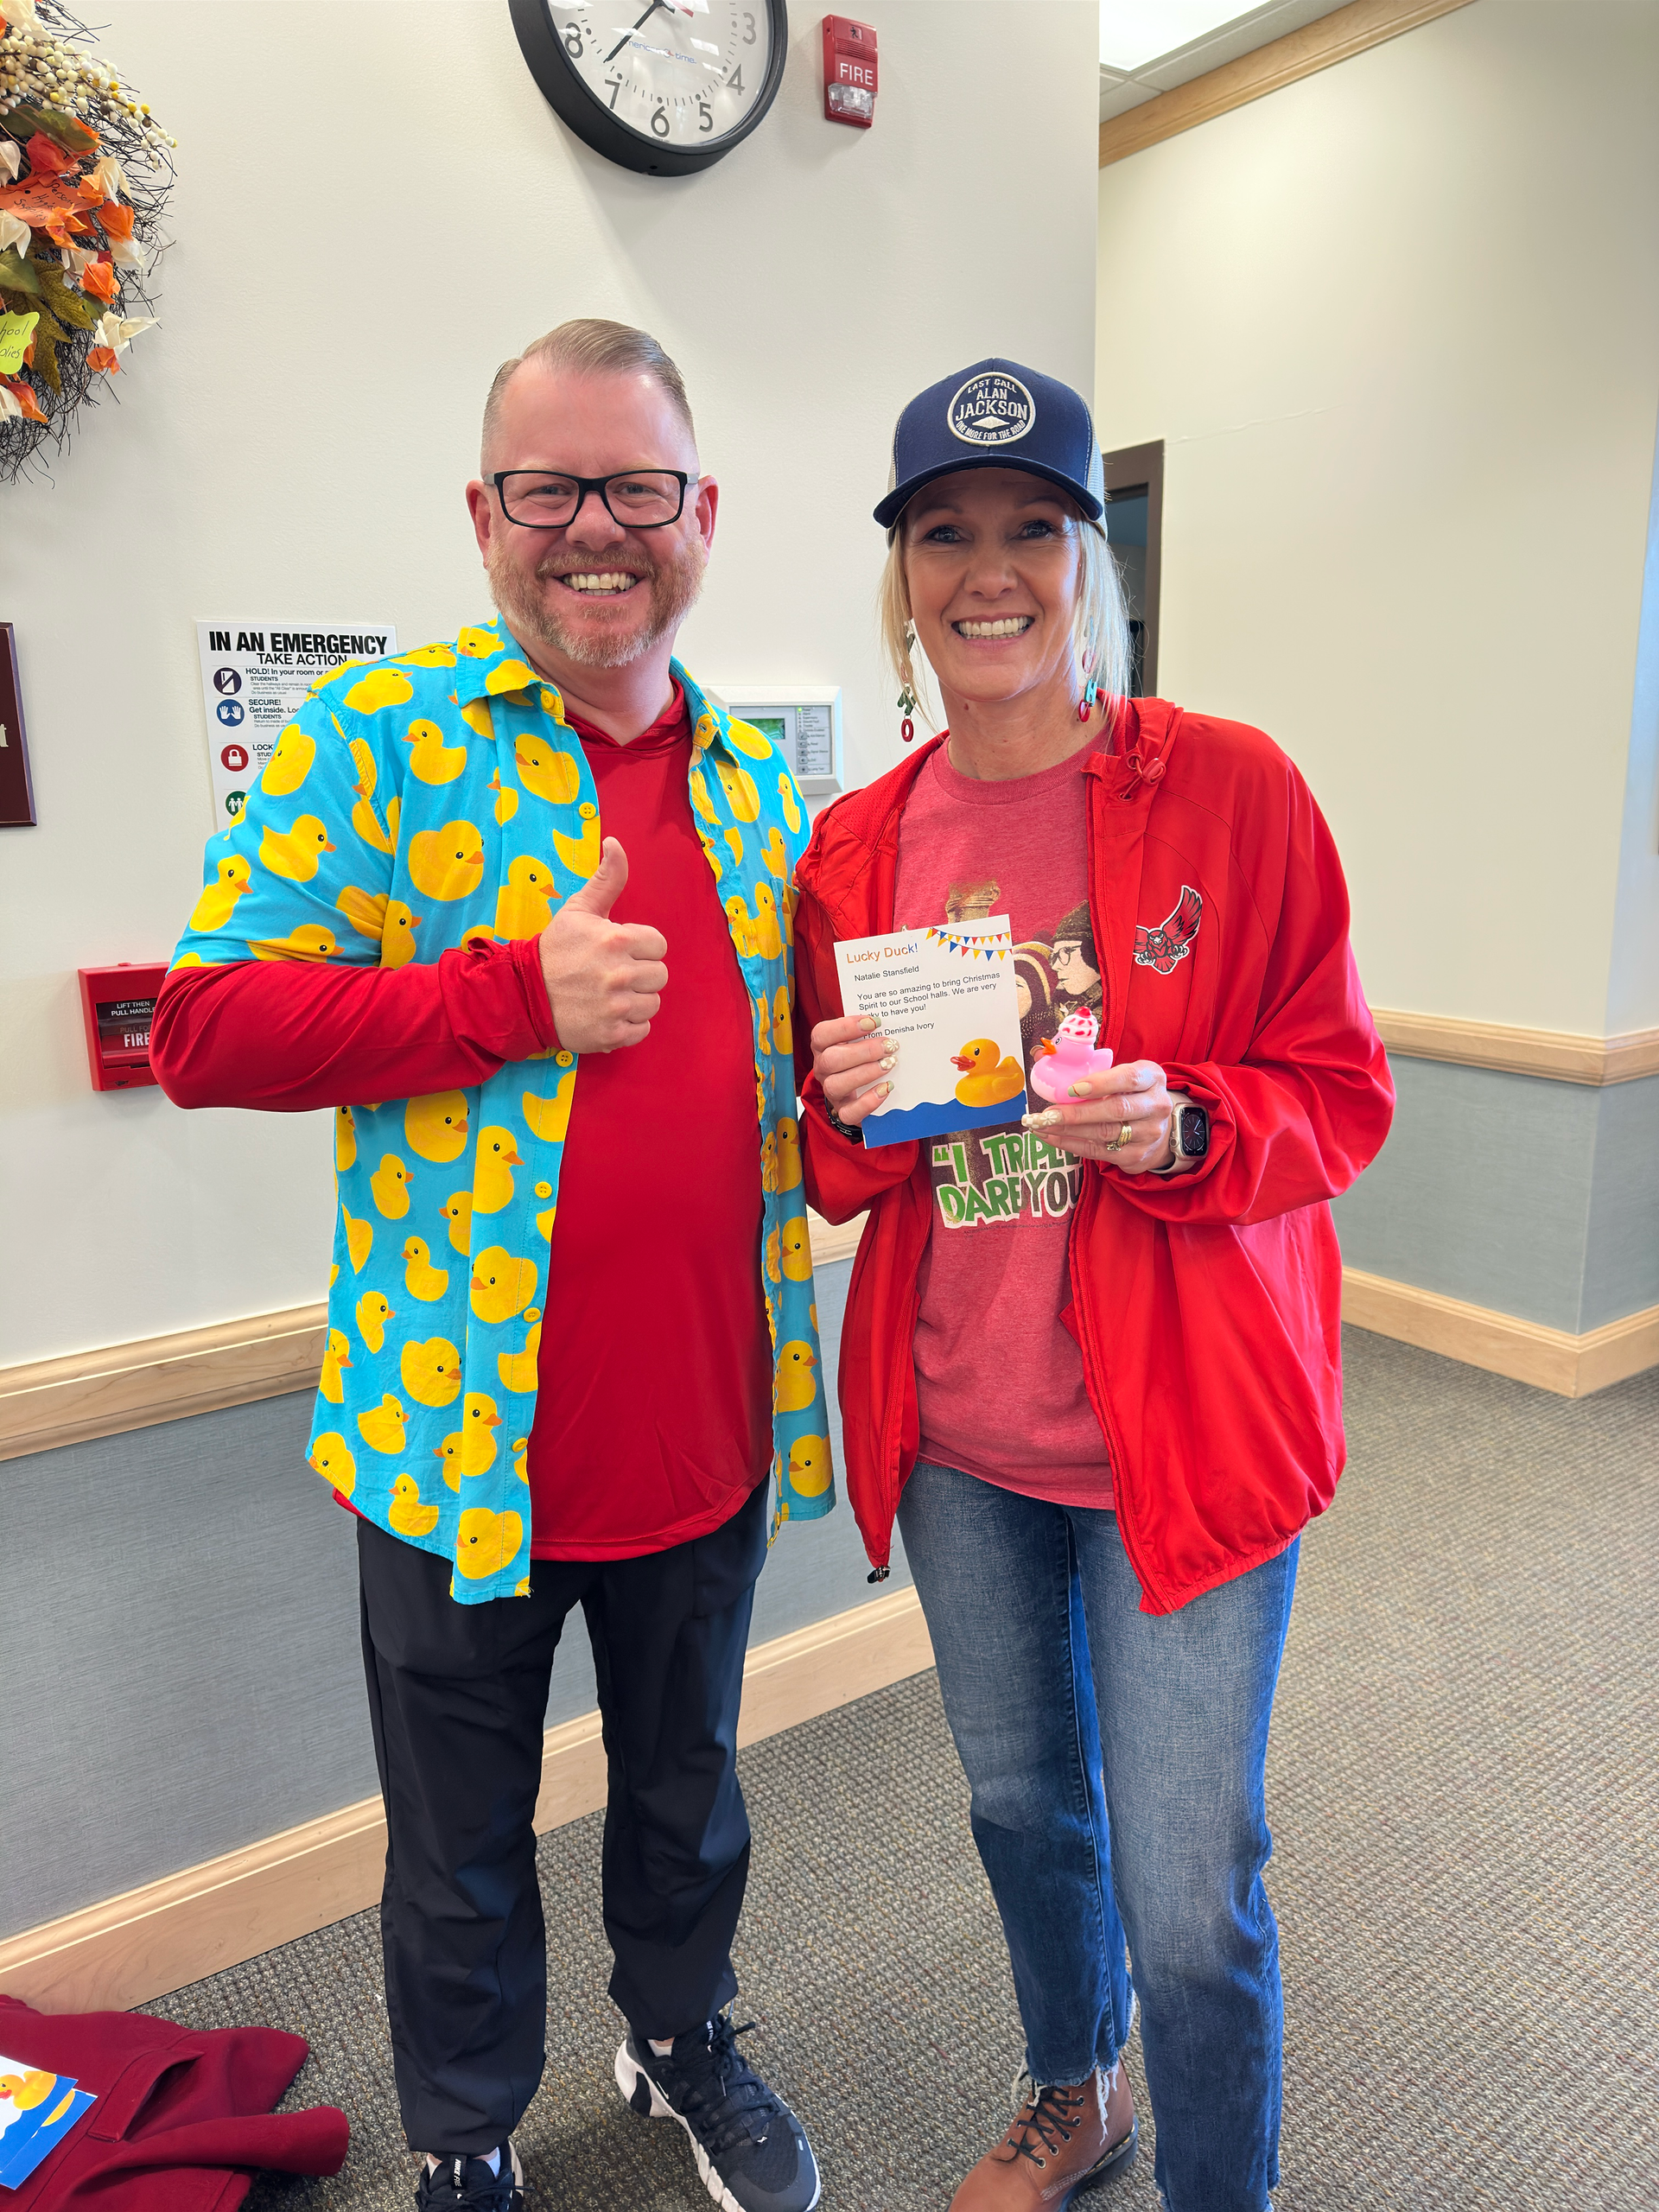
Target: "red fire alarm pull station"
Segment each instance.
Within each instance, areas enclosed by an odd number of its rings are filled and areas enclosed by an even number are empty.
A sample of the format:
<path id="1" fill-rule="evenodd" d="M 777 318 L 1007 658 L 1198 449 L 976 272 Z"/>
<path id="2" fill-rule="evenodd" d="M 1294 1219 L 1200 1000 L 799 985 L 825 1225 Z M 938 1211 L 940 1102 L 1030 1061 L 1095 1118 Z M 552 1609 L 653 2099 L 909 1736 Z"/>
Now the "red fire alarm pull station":
<path id="1" fill-rule="evenodd" d="M 877 35 L 874 27 L 838 16 L 827 16 L 823 21 L 825 118 L 861 128 L 871 127 L 878 85 Z"/>
<path id="2" fill-rule="evenodd" d="M 106 968 L 83 968 L 78 970 L 92 1087 L 99 1091 L 153 1084 L 157 1082 L 148 1060 L 151 1020 L 167 969 L 165 963 L 121 963 Z"/>

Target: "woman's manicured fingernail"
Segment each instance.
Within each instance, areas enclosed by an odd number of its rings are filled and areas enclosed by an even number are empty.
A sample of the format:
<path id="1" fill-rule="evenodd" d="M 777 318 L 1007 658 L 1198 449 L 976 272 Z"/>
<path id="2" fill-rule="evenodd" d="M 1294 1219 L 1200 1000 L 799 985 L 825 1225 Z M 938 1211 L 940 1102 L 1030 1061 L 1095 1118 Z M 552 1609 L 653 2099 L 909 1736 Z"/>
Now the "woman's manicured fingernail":
<path id="1" fill-rule="evenodd" d="M 1069 1095 L 1074 1098 L 1085 1099 L 1092 1095 L 1090 1086 L 1086 1081 L 1071 1084 L 1069 1088 Z"/>
<path id="2" fill-rule="evenodd" d="M 1051 1108 L 1038 1113 L 1024 1115 L 1021 1118 L 1021 1127 L 1029 1130 L 1039 1130 L 1063 1125 L 1065 1117 L 1058 1109 Z"/>
<path id="3" fill-rule="evenodd" d="M 891 1083 L 887 1083 L 878 1086 L 876 1092 L 877 1098 L 884 1098 L 889 1095 L 893 1087 Z"/>
<path id="4" fill-rule="evenodd" d="M 868 1014 L 859 1019 L 859 1027 L 867 1033 L 873 1032 L 878 1026 L 875 1017 Z"/>
<path id="5" fill-rule="evenodd" d="M 891 1070 L 896 1064 L 897 1055 L 896 1052 L 890 1052 L 878 1063 L 884 1071 Z"/>

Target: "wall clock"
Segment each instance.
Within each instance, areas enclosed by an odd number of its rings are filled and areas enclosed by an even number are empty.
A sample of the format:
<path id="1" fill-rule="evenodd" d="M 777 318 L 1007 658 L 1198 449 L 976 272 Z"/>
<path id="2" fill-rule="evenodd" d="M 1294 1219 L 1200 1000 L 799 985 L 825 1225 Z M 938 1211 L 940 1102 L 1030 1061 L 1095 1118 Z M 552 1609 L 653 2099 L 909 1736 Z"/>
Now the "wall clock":
<path id="1" fill-rule="evenodd" d="M 730 150 L 757 126 L 772 103 L 781 81 L 787 48 L 787 0 L 510 0 L 511 15 L 524 59 L 543 94 L 563 121 L 597 152 L 622 166 L 645 174 L 679 175 L 705 168 Z"/>

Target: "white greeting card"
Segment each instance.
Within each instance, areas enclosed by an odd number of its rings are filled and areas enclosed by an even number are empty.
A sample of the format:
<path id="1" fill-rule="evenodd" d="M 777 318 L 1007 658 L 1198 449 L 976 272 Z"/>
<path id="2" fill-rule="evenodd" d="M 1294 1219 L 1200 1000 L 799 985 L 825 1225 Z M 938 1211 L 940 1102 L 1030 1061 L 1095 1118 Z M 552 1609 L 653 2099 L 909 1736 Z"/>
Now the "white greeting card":
<path id="1" fill-rule="evenodd" d="M 899 1048 L 888 1097 L 861 1125 L 867 1147 L 1017 1122 L 1026 1109 L 1026 1077 L 1008 918 L 994 916 L 970 923 L 927 927 L 837 943 L 836 954 L 846 1014 L 874 1016 L 880 1033 Z"/>

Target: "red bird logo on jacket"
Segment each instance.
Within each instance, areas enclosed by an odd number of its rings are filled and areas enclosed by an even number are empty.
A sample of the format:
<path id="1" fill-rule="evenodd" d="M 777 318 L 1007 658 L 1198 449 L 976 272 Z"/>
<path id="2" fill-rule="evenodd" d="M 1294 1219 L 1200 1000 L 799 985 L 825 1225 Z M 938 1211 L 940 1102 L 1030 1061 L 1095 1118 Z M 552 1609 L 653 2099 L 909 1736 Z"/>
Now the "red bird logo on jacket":
<path id="1" fill-rule="evenodd" d="M 1161 975 L 1170 974 L 1179 961 L 1187 957 L 1200 925 L 1203 906 L 1201 895 L 1191 887 L 1184 884 L 1178 905 L 1158 927 L 1137 926 L 1134 957 L 1136 964 L 1152 967 Z"/>

